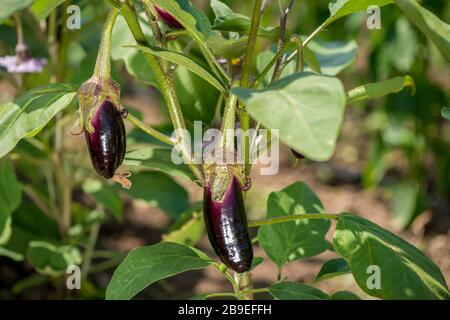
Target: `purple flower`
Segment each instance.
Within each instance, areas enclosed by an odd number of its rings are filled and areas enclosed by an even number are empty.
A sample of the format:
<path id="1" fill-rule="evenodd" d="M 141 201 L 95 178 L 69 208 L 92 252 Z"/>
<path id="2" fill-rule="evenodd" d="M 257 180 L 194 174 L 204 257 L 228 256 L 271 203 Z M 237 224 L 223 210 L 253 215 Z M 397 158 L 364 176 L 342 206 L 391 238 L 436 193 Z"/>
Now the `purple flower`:
<path id="1" fill-rule="evenodd" d="M 32 58 L 29 56 L 28 49 L 25 45 L 18 44 L 16 48 L 16 56 L 8 56 L 0 57 L 0 66 L 6 69 L 8 73 L 37 73 L 42 72 L 43 68 L 47 63 L 47 59 L 43 58 Z"/>

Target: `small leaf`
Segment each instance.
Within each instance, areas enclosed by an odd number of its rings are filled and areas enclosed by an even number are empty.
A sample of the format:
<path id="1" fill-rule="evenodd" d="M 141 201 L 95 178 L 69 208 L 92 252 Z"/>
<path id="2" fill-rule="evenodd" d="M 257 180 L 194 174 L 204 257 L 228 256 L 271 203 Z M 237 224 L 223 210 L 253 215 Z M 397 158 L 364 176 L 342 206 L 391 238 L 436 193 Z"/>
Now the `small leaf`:
<path id="1" fill-rule="evenodd" d="M 262 257 L 256 256 L 253 259 L 251 269 L 249 270 L 253 270 L 258 266 L 264 262 L 264 259 Z"/>
<path id="2" fill-rule="evenodd" d="M 118 221 L 122 221 L 123 206 L 124 206 L 122 201 L 118 194 L 115 192 L 113 188 L 109 186 L 104 184 L 100 180 L 88 179 L 83 183 L 82 188 L 84 192 L 90 194 L 95 200 L 97 202 L 101 204 L 106 208 L 110 210 L 113 215 Z"/>
<path id="3" fill-rule="evenodd" d="M 157 56 L 166 60 L 184 67 L 208 82 L 221 92 L 225 94 L 226 90 L 222 84 L 211 74 L 202 66 L 188 57 L 180 53 L 152 46 L 148 47 L 136 46 L 130 46 L 138 49 L 143 52 Z"/>
<path id="4" fill-rule="evenodd" d="M 270 129 L 275 129 L 274 134 L 278 134 L 281 141 L 298 152 L 313 160 L 322 161 L 328 160 L 333 154 L 337 138 L 342 124 L 345 105 L 345 93 L 341 81 L 337 78 L 308 73 L 298 73 L 282 79 L 264 89 L 260 90 L 237 88 L 233 91 L 245 104 L 250 115 L 264 126 Z"/>
<path id="5" fill-rule="evenodd" d="M 130 177 L 132 184 L 132 188 L 129 190 L 125 190 L 119 187 L 116 188 L 126 193 L 133 198 L 145 201 L 148 205 L 159 208 L 173 218 L 178 218 L 180 214 L 189 208 L 189 200 L 188 195 L 185 189 L 168 176 L 159 172 L 141 172 Z"/>
<path id="6" fill-rule="evenodd" d="M 339 217 L 333 239 L 334 248 L 347 262 L 358 285 L 368 294 L 383 299 L 450 299 L 450 295 L 444 277 L 437 266 L 419 250 L 407 242 L 388 231 L 371 222 L 360 217 L 348 214 L 344 214 Z M 370 270 L 379 270 L 378 274 Z M 377 278 L 380 286 L 375 282 Z"/>
<path id="7" fill-rule="evenodd" d="M 374 5 L 380 7 L 390 4 L 394 3 L 394 0 L 331 0 L 329 5 L 329 9 L 331 14 L 330 18 L 327 20 L 327 24 L 329 24 L 340 18 L 345 16 L 351 14 L 361 11 L 366 11 L 368 7 Z"/>
<path id="8" fill-rule="evenodd" d="M 395 184 L 389 187 L 392 192 L 392 213 L 394 218 L 393 221 L 396 226 L 403 229 L 409 226 L 419 214 L 426 210 L 426 208 L 423 204 L 422 196 L 420 192 L 420 184 L 416 181 L 404 181 Z"/>
<path id="9" fill-rule="evenodd" d="M 260 245 L 272 261 L 273 261 L 280 267 L 289 262 L 299 259 L 314 256 L 323 252 L 328 248 L 328 244 L 324 238 L 330 226 L 330 222 L 326 220 L 303 220 L 263 226 L 259 229 L 258 236 Z M 267 213 L 268 218 L 280 216 L 301 214 L 308 213 L 320 213 L 324 211 L 323 206 L 319 199 L 307 185 L 303 183 L 297 182 L 278 192 L 271 193 L 268 200 Z"/>
<path id="10" fill-rule="evenodd" d="M 1 7 L 0 14 L 0 21 L 7 18 L 13 14 L 13 13 L 26 7 L 30 5 L 34 0 L 0 0 L 0 9 Z"/>
<path id="11" fill-rule="evenodd" d="M 273 285 L 269 288 L 269 292 L 275 299 L 280 300 L 328 300 L 329 296 L 325 293 L 318 289 L 314 287 L 303 284 L 284 281 L 286 282 L 280 282 Z"/>
<path id="12" fill-rule="evenodd" d="M 172 149 L 168 148 L 158 147 L 150 147 L 127 153 L 125 157 L 124 164 L 126 166 L 157 170 L 168 174 L 174 176 L 183 177 L 194 182 L 195 178 L 188 166 L 184 164 L 177 165 L 172 161 L 171 157 Z"/>
<path id="13" fill-rule="evenodd" d="M 229 15 L 220 17 L 216 19 L 213 28 L 215 30 L 226 32 L 236 32 L 242 34 L 248 34 L 251 26 L 251 20 L 247 16 L 235 13 Z M 258 36 L 274 40 L 278 39 L 280 29 L 277 27 L 266 27 L 260 26 L 258 33 Z M 288 33 L 286 37 L 291 37 Z"/>
<path id="14" fill-rule="evenodd" d="M 434 43 L 447 60 L 450 60 L 450 25 L 442 21 L 434 14 L 423 7 L 415 0 L 395 0 L 396 5 L 401 9 L 410 21 L 412 23 L 429 39 Z"/>
<path id="15" fill-rule="evenodd" d="M 349 91 L 347 95 L 347 99 L 348 103 L 352 103 L 368 99 L 372 99 L 381 97 L 390 94 L 399 92 L 409 86 L 412 90 L 413 95 L 415 91 L 415 84 L 413 79 L 409 76 L 404 77 L 397 77 L 387 80 L 381 82 L 373 83 L 366 84 L 356 88 Z"/>
<path id="16" fill-rule="evenodd" d="M 22 186 L 16 176 L 14 168 L 11 162 L 8 159 L 4 158 L 0 160 L 0 230 L 0 245 L 7 243 L 11 235 L 11 215 L 19 206 L 22 200 Z"/>
<path id="17" fill-rule="evenodd" d="M 39 241 L 33 241 L 28 244 L 27 259 L 39 273 L 50 276 L 58 276 L 65 273 L 68 266 L 81 264 L 81 254 L 77 248 L 70 246 L 58 246 L 47 242 Z"/>
<path id="18" fill-rule="evenodd" d="M 42 20 L 48 17 L 52 11 L 56 9 L 59 5 L 63 3 L 65 0 L 35 0 L 32 6 L 31 5 L 31 10 L 34 14 L 37 20 Z"/>
<path id="19" fill-rule="evenodd" d="M 450 120 L 450 108 L 446 107 L 442 109 L 442 117 L 443 117 L 448 120 Z"/>
<path id="20" fill-rule="evenodd" d="M 16 103 L 7 103 L 0 106 L 0 158 L 12 150 L 20 140 L 26 137 L 31 137 L 37 134 L 56 114 L 64 109 L 71 104 L 76 94 L 76 88 L 65 84 L 54 84 L 34 89 L 23 94 L 17 98 Z"/>
<path id="21" fill-rule="evenodd" d="M 162 279 L 170 277 L 190 270 L 201 269 L 208 267 L 213 261 L 207 259 L 204 255 L 200 255 L 198 251 L 190 247 L 168 242 L 163 242 L 156 245 L 138 248 L 131 251 L 115 271 L 106 291 L 106 299 L 111 300 L 128 300 L 150 285 Z"/>
<path id="22" fill-rule="evenodd" d="M 208 48 L 217 56 L 225 58 L 229 60 L 242 57 L 244 53 L 247 46 L 248 41 L 248 37 L 244 36 L 236 39 L 228 39 L 224 37 L 219 33 L 215 33 L 208 39 L 207 44 Z"/>
<path id="23" fill-rule="evenodd" d="M 219 0 L 211 0 L 210 3 L 212 9 L 214 13 L 216 18 L 217 18 L 229 15 L 234 13 L 233 12 L 232 9 L 227 5 L 221 1 Z"/>
<path id="24" fill-rule="evenodd" d="M 347 263 L 344 259 L 340 258 L 335 258 L 337 259 L 332 259 L 325 262 L 317 275 L 315 280 L 316 282 L 329 279 L 340 275 L 347 274 L 351 272 L 349 267 Z"/>
<path id="25" fill-rule="evenodd" d="M 332 294 L 330 298 L 332 300 L 361 300 L 361 298 L 355 294 L 349 291 L 340 291 Z"/>

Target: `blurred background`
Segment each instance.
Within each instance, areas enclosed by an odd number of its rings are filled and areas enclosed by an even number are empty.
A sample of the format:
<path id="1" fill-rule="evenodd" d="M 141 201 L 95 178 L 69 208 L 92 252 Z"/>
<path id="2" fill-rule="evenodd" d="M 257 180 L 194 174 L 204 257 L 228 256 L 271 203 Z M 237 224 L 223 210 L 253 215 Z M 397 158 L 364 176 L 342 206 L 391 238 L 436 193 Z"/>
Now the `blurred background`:
<path id="1" fill-rule="evenodd" d="M 319 35 L 320 40 L 347 42 L 355 40 L 358 47 L 355 55 L 339 75 L 348 90 L 365 83 L 380 81 L 409 74 L 416 83 L 415 95 L 408 89 L 381 99 L 348 106 L 342 131 L 335 154 L 329 162 L 319 163 L 307 160 L 297 161 L 286 147 L 282 147 L 279 173 L 276 177 L 259 175 L 256 167 L 247 203 L 249 220 L 264 218 L 268 194 L 300 180 L 306 182 L 318 195 L 329 213 L 351 212 L 365 217 L 394 232 L 421 249 L 441 268 L 448 284 L 450 276 L 450 122 L 441 117 L 441 109 L 449 105 L 450 89 L 450 65 L 432 43 L 426 40 L 394 5 L 381 9 L 381 30 L 367 30 L 366 13 L 356 14 L 340 20 Z M 118 187 L 100 183 L 91 167 L 83 138 L 70 135 L 70 127 L 77 117 L 75 104 L 68 115 L 64 131 L 66 169 L 73 174 L 73 219 L 69 239 L 84 249 L 93 240 L 88 280 L 84 281 L 80 292 L 64 292 L 59 282 L 37 272 L 30 261 L 3 256 L 0 249 L 0 299 L 101 298 L 114 269 L 126 253 L 135 247 L 157 243 L 163 239 L 184 241 L 198 246 L 214 256 L 203 230 L 198 204 L 202 197 L 202 189 L 182 178 L 170 178 L 162 173 L 145 170 L 133 178 L 134 188 L 129 192 L 121 192 Z M 162 130 L 169 131 L 168 116 L 158 93 L 148 85 L 152 81 L 139 56 L 127 57 L 121 50 L 122 39 L 113 44 L 114 78 L 121 83 L 123 103 L 135 114 Z M 67 32 L 73 40 L 68 45 L 63 81 L 79 85 L 91 76 L 98 47 L 101 25 L 107 13 L 106 6 L 88 1 L 72 1 L 82 6 L 82 30 Z M 227 281 L 213 269 L 188 273 L 156 283 L 142 292 L 138 298 L 186 298 L 203 293 L 229 290 Z M 191 75 L 189 80 L 177 84 L 188 123 L 200 119 L 212 126 L 217 96 L 212 89 L 208 94 L 203 81 Z M 297 0 L 289 20 L 289 29 L 295 34 L 308 35 L 329 16 L 328 1 Z M 22 141 L 11 155 L 19 180 L 40 183 L 47 169 L 41 162 L 13 156 L 16 151 L 39 159 L 39 153 L 29 141 Z M 312 283 L 323 262 L 335 256 L 331 251 L 313 258 L 290 263 L 285 267 L 283 276 L 293 281 Z M 50 72 L 47 67 L 43 73 L 27 75 L 19 89 L 4 71 L 0 71 L 0 103 L 14 100 L 19 92 L 49 82 Z M 13 221 L 23 233 L 13 233 L 14 250 L 20 252 L 31 238 L 37 238 L 28 228 L 30 214 L 43 215 L 25 194 L 25 199 L 13 216 Z M 276 281 L 277 267 L 267 259 L 260 248 L 256 248 L 255 255 L 265 257 L 265 262 L 253 271 L 256 288 Z M 350 274 L 317 283 L 318 287 L 326 291 L 349 290 L 367 297 L 356 285 Z M 32 30 L 33 24 L 23 18 L 26 41 L 33 56 L 48 56 L 45 45 Z M 16 38 L 13 26 L 4 23 L 0 28 L 0 56 L 13 53 Z M 420 3 L 445 22 L 450 23 L 450 2 L 442 0 L 424 0 Z M 129 152 L 156 143 L 136 130 L 129 128 Z M 275 2 L 264 15 L 263 26 L 279 25 L 279 8 Z M 235 12 L 250 15 L 252 1 L 225 1 Z M 189 239 L 180 239 L 179 226 L 188 220 Z M 208 9 L 208 1 L 198 0 L 192 2 L 207 11 L 212 20 L 214 16 Z M 52 134 L 52 125 L 37 136 L 38 140 Z M 258 44 L 260 52 L 268 49 L 266 40 L 261 40 Z M 40 223 L 49 225 L 53 223 L 43 216 Z M 47 227 L 48 233 L 55 233 L 54 226 Z M 115 30 L 115 39 L 125 35 Z M 183 46 L 182 39 L 170 45 Z"/>

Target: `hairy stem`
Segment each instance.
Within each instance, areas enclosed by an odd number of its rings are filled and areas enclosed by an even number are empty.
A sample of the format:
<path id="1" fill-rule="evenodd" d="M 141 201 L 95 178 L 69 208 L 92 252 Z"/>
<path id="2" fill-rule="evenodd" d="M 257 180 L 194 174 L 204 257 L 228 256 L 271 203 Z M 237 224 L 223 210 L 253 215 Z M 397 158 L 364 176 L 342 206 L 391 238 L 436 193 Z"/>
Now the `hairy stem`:
<path id="1" fill-rule="evenodd" d="M 175 141 L 174 141 L 168 136 L 151 127 L 151 126 L 145 123 L 134 116 L 130 114 L 128 114 L 126 118 L 131 123 L 138 128 L 149 135 L 162 142 L 169 145 L 175 145 Z"/>
<path id="2" fill-rule="evenodd" d="M 103 28 L 100 46 L 97 57 L 94 73 L 97 77 L 103 80 L 107 80 L 110 78 L 111 68 L 111 43 L 112 31 L 117 17 L 119 13 L 119 9 L 114 8 L 110 10 Z"/>

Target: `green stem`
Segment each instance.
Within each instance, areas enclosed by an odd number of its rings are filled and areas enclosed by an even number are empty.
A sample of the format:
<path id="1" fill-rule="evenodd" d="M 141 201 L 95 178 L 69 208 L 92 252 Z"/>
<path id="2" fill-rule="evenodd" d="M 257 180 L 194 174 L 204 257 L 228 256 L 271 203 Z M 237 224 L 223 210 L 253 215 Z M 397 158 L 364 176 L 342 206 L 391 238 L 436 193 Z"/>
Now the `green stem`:
<path id="1" fill-rule="evenodd" d="M 248 224 L 249 227 L 259 227 L 264 225 L 268 225 L 288 222 L 293 221 L 308 219 L 319 219 L 338 220 L 338 219 L 340 215 L 336 214 L 297 214 L 299 215 L 295 215 L 283 216 L 277 217 L 254 221 L 250 221 Z"/>
<path id="2" fill-rule="evenodd" d="M 236 116 L 235 118 L 236 112 L 237 96 L 233 95 L 230 95 L 227 100 L 226 106 L 225 107 L 221 130 L 222 134 L 221 142 L 221 146 L 222 150 L 226 153 L 234 153 L 234 134 L 235 124 Z"/>
<path id="3" fill-rule="evenodd" d="M 130 114 L 128 114 L 126 118 L 131 123 L 138 128 L 149 135 L 162 142 L 169 145 L 175 145 L 175 142 L 168 136 L 162 133 L 140 120 L 134 116 Z"/>
<path id="4" fill-rule="evenodd" d="M 190 143 L 183 134 L 186 130 L 186 126 L 184 120 L 181 108 L 175 89 L 173 78 L 169 73 L 164 73 L 163 68 L 155 57 L 148 53 L 143 53 L 146 59 L 153 72 L 159 88 L 166 102 L 172 122 L 174 128 L 177 134 L 177 144 L 180 148 L 183 157 L 186 161 L 191 170 L 202 185 L 203 181 L 203 175 L 198 165 L 193 164 L 192 161 L 191 151 L 188 147 Z M 137 43 L 144 46 L 148 44 L 144 34 L 139 24 L 139 21 L 132 1 L 129 0 L 122 2 L 121 11 Z"/>
<path id="5" fill-rule="evenodd" d="M 205 43 L 201 42 L 201 43 L 197 41 L 201 50 L 203 55 L 207 61 L 208 64 L 213 71 L 220 80 L 225 79 L 227 83 L 231 83 L 231 79 L 230 77 L 220 65 L 212 53 L 206 45 Z"/>
<path id="6" fill-rule="evenodd" d="M 99 233 L 100 228 L 100 224 L 98 223 L 94 223 L 91 228 L 87 247 L 84 253 L 83 262 L 81 269 L 82 279 L 86 277 L 89 272 L 91 265 L 93 254 L 97 241 Z"/>
<path id="7" fill-rule="evenodd" d="M 98 52 L 94 73 L 99 79 L 106 80 L 110 79 L 111 67 L 111 45 L 112 31 L 117 17 L 119 13 L 119 9 L 114 8 L 110 10 L 103 28 L 100 46 Z"/>
<path id="8" fill-rule="evenodd" d="M 292 42 L 286 44 L 280 49 L 269 63 L 257 78 L 255 81 L 254 88 L 258 88 L 258 87 L 264 79 L 271 69 L 284 54 L 286 50 L 287 50 L 292 46 Z"/>
<path id="9" fill-rule="evenodd" d="M 212 293 L 205 295 L 205 297 L 206 299 L 218 297 L 232 297 L 236 298 L 236 297 L 235 293 L 227 292 L 223 292 L 221 293 Z"/>
<path id="10" fill-rule="evenodd" d="M 262 7 L 263 0 L 255 0 L 253 10 L 252 19 L 244 61 L 240 86 L 246 88 L 250 88 L 252 66 L 254 58 L 257 37 L 260 24 L 261 21 Z M 251 167 L 250 160 L 250 151 L 249 153 L 250 143 L 248 133 L 250 125 L 250 117 L 243 107 L 244 106 L 240 106 L 239 114 L 238 112 L 241 128 L 244 133 L 242 139 L 243 139 L 245 171 L 247 178 L 250 174 Z"/>
<path id="11" fill-rule="evenodd" d="M 303 43 L 303 47 L 306 47 L 314 37 L 326 28 L 330 23 L 330 22 L 331 21 L 327 20 L 323 23 L 307 37 Z M 293 60 L 298 53 L 298 50 L 295 50 L 286 60 L 286 64 Z"/>
<path id="12" fill-rule="evenodd" d="M 249 272 L 238 274 L 237 272 L 236 275 L 239 291 L 239 297 L 238 295 L 239 300 L 253 300 L 254 298 L 253 293 L 254 293 L 252 281 L 252 274 Z"/>

